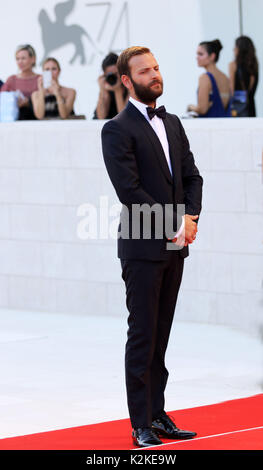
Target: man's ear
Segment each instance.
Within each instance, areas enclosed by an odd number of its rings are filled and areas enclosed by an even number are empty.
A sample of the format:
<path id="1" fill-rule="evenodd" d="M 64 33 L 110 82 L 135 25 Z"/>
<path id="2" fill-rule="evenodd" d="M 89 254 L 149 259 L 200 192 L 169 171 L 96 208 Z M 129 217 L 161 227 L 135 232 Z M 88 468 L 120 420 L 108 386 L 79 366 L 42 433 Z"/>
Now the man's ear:
<path id="1" fill-rule="evenodd" d="M 132 83 L 129 76 L 127 75 L 122 75 L 121 78 L 121 80 L 124 86 L 129 90 L 131 89 L 132 85 Z"/>

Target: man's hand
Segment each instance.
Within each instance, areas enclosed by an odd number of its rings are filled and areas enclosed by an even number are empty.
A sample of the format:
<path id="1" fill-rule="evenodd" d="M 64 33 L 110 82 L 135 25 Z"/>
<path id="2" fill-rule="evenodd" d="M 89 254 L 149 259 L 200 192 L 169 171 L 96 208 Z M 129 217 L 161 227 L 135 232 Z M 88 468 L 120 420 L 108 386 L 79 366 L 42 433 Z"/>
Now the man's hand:
<path id="1" fill-rule="evenodd" d="M 184 219 L 185 224 L 184 229 L 180 235 L 176 238 L 173 239 L 172 242 L 181 247 L 186 246 L 189 244 L 193 243 L 196 237 L 197 229 L 197 225 L 195 221 L 193 220 L 197 220 L 199 216 L 198 215 L 192 216 L 194 215 L 185 214 Z"/>

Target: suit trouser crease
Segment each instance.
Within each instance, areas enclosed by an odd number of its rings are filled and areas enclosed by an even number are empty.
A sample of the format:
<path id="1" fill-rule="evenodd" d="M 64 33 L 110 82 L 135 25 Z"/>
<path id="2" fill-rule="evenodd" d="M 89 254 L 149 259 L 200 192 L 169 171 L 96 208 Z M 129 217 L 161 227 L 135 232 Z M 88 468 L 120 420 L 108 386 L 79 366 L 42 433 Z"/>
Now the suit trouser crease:
<path id="1" fill-rule="evenodd" d="M 126 286 L 126 302 L 129 313 L 127 339 L 125 354 L 125 366 L 126 384 L 128 405 L 132 428 L 145 427 L 150 427 L 153 419 L 161 415 L 164 410 L 164 393 L 168 377 L 168 372 L 165 366 L 165 356 L 173 319 L 179 289 L 182 277 L 184 261 L 177 251 L 170 251 L 164 261 L 136 260 L 121 260 L 122 270 L 122 276 Z"/>

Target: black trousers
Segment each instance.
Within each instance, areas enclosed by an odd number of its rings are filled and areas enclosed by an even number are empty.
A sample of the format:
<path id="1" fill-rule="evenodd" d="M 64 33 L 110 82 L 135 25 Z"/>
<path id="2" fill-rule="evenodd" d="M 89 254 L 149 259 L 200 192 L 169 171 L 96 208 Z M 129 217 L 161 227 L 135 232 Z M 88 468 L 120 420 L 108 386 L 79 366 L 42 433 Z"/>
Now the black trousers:
<path id="1" fill-rule="evenodd" d="M 129 313 L 127 339 L 125 355 L 125 366 L 127 397 L 131 423 L 133 428 L 144 427 L 151 427 L 152 421 L 162 414 L 164 410 L 164 393 L 168 377 L 168 372 L 165 366 L 165 354 L 167 347 L 183 271 L 184 261 L 177 250 L 167 251 L 167 258 L 163 261 L 133 260 L 121 260 L 122 276 L 126 286 L 126 302 Z"/>

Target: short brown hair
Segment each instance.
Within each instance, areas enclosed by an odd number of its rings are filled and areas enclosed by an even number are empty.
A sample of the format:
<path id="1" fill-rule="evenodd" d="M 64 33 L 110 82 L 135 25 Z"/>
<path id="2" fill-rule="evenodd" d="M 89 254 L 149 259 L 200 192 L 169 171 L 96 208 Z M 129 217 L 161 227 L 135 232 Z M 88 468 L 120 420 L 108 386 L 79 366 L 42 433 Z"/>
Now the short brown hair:
<path id="1" fill-rule="evenodd" d="M 134 46 L 124 50 L 120 55 L 118 59 L 117 64 L 118 71 L 120 76 L 125 75 L 131 76 L 130 75 L 130 71 L 129 62 L 131 58 L 137 55 L 141 55 L 149 53 L 151 53 L 150 49 L 146 47 Z"/>

